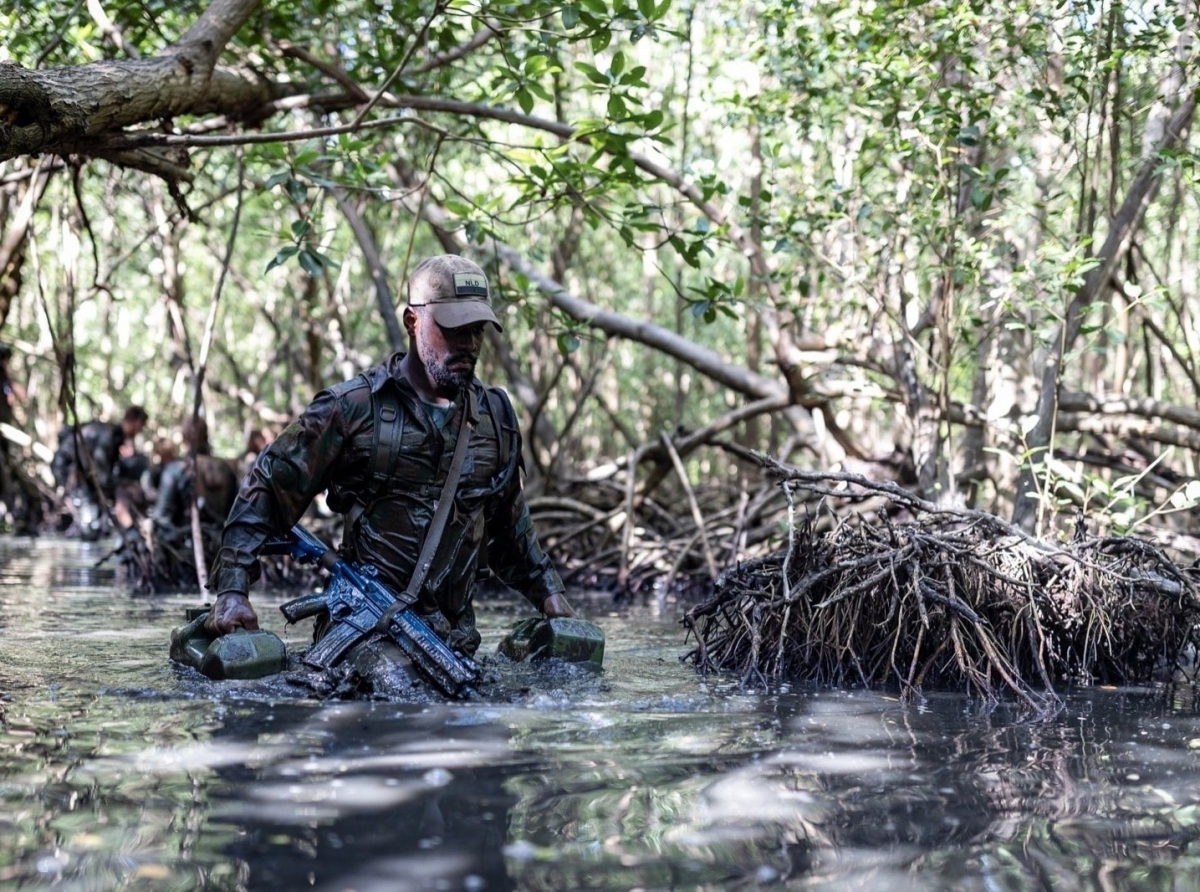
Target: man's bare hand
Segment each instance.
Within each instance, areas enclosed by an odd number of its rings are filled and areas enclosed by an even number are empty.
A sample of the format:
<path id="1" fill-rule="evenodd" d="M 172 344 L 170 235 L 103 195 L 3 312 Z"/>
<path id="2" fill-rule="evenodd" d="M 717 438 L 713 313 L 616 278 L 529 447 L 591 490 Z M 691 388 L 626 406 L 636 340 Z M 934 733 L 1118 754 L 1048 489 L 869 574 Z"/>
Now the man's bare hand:
<path id="1" fill-rule="evenodd" d="M 218 636 L 227 634 L 238 628 L 254 631 L 259 628 L 256 614 L 247 596 L 236 592 L 226 592 L 218 595 L 205 623 L 206 630 Z"/>
<path id="2" fill-rule="evenodd" d="M 567 618 L 576 616 L 574 610 L 564 596 L 560 594 L 555 594 L 545 599 L 541 606 L 542 613 L 548 618 Z"/>

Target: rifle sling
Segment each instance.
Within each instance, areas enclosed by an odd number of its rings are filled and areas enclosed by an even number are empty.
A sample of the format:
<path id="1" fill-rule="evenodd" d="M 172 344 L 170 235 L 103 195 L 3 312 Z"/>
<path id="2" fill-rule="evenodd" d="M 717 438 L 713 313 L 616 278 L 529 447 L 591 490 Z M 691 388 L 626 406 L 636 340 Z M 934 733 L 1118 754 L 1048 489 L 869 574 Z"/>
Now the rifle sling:
<path id="1" fill-rule="evenodd" d="M 375 626 L 376 631 L 386 634 L 396 613 L 415 602 L 426 579 L 451 510 L 466 454 L 467 441 L 471 438 L 466 416 L 466 411 L 469 395 L 464 393 L 459 415 L 457 441 L 451 464 L 440 494 L 435 512 L 425 536 L 413 573 L 405 592 L 379 618 Z"/>

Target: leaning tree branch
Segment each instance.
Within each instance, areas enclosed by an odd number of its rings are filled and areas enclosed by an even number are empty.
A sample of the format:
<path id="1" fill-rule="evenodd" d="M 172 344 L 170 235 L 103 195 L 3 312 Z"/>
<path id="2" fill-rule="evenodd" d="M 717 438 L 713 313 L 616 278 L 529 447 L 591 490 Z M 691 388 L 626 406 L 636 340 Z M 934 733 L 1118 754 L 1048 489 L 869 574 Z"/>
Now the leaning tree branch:
<path id="1" fill-rule="evenodd" d="M 338 207 L 347 221 L 363 255 L 375 287 L 377 303 L 388 334 L 390 344 L 393 350 L 404 349 L 405 338 L 396 313 L 394 296 L 388 282 L 387 273 L 377 245 L 375 237 L 355 205 L 351 203 L 343 189 L 333 188 L 331 192 Z"/>
<path id="2" fill-rule="evenodd" d="M 1200 432 L 1200 411 L 1187 407 L 1166 403 L 1156 399 L 1098 398 L 1089 394 L 1077 393 L 1063 393 L 1060 397 L 1059 410 L 1065 412 L 1087 413 L 1106 416 L 1117 415 L 1137 416 L 1146 419 L 1161 419 Z"/>
<path id="3" fill-rule="evenodd" d="M 465 57 L 494 38 L 502 34 L 501 24 L 497 19 L 491 18 L 484 21 L 484 26 L 473 37 L 463 44 L 444 53 L 434 56 L 417 66 L 405 72 L 410 75 L 420 75 L 439 68 L 445 67 Z"/>
<path id="4" fill-rule="evenodd" d="M 669 330 L 647 321 L 633 319 L 602 308 L 577 296 L 542 272 L 516 250 L 489 236 L 485 236 L 478 247 L 469 245 L 461 233 L 453 230 L 447 212 L 438 204 L 427 200 L 419 206 L 408 204 L 412 212 L 419 215 L 439 233 L 439 240 L 463 252 L 475 251 L 497 258 L 507 266 L 523 275 L 556 307 L 575 320 L 585 323 L 607 334 L 636 341 L 682 361 L 700 373 L 744 395 L 758 399 L 787 396 L 787 388 L 780 382 L 726 362 L 715 353 Z"/>
<path id="5" fill-rule="evenodd" d="M 369 99 L 365 88 L 352 78 L 340 65 L 324 60 L 305 48 L 285 40 L 279 42 L 277 46 L 281 54 L 286 57 L 295 58 L 311 66 L 315 69 L 338 83 L 360 102 L 365 102 Z"/>
<path id="6" fill-rule="evenodd" d="M 430 111 L 513 124 L 553 134 L 563 140 L 587 142 L 606 153 L 626 157 L 639 169 L 654 179 L 664 182 L 685 197 L 713 224 L 724 231 L 746 258 L 755 277 L 761 281 L 770 299 L 761 317 L 767 326 L 780 368 L 784 372 L 793 391 L 803 394 L 808 388 L 800 372 L 804 364 L 801 347 L 787 330 L 778 312 L 774 310 L 783 301 L 780 286 L 763 253 L 751 234 L 742 228 L 735 219 L 706 197 L 700 188 L 678 172 L 626 147 L 623 142 L 614 148 L 603 130 L 580 129 L 564 123 L 502 107 L 430 96 L 398 95 L 381 91 L 356 113 L 355 121 L 346 126 L 240 137 L 142 133 L 121 136 L 122 146 L 146 146 L 155 145 L 192 147 L 243 144 L 249 142 L 292 141 L 356 131 L 368 126 L 380 127 L 412 120 L 405 118 L 391 118 L 371 122 L 363 121 L 363 113 L 372 106 L 419 111 Z M 325 107 L 351 108 L 362 105 L 354 95 L 310 100 Z"/>

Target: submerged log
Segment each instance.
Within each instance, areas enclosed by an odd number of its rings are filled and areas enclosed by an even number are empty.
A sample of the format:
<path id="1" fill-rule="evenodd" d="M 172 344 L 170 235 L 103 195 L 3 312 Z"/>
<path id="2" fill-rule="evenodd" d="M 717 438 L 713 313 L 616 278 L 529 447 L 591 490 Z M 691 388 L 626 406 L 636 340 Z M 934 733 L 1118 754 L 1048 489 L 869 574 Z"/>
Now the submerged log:
<path id="1" fill-rule="evenodd" d="M 1177 566 L 1154 544 L 1128 537 L 1088 538 L 1080 522 L 1072 542 L 1043 542 L 986 513 L 940 507 L 916 498 L 900 487 L 843 474 L 822 475 L 791 470 L 763 456 L 763 465 L 779 482 L 791 503 L 798 489 L 838 498 L 885 498 L 888 505 L 873 525 L 851 517 L 820 533 L 810 517 L 794 520 L 787 548 L 726 570 L 718 578 L 712 598 L 688 611 L 683 621 L 697 644 L 685 657 L 703 671 L 736 672 L 744 682 L 767 684 L 787 680 L 833 684 L 894 685 L 910 700 L 925 687 L 963 690 L 990 701 L 1008 690 L 1038 712 L 1054 708 L 1059 701 L 1054 685 L 1066 682 L 1125 684 L 1144 682 L 1176 670 L 1197 641 L 1200 595 L 1194 570 Z"/>

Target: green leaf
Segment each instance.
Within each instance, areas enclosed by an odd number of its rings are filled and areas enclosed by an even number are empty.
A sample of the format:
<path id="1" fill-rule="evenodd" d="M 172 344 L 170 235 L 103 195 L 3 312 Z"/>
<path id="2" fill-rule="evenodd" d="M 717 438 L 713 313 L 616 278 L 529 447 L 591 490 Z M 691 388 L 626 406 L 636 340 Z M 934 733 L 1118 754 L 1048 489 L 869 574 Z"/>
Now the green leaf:
<path id="1" fill-rule="evenodd" d="M 534 104 L 534 98 L 528 90 L 523 87 L 517 91 L 516 96 L 517 103 L 527 115 L 532 111 Z"/>
<path id="2" fill-rule="evenodd" d="M 320 264 L 323 268 L 330 269 L 340 269 L 340 263 L 322 252 L 310 248 L 308 251 Z"/>
<path id="3" fill-rule="evenodd" d="M 607 106 L 609 116 L 614 119 L 623 119 L 626 115 L 627 110 L 623 99 L 618 95 L 614 93 L 609 98 Z"/>
<path id="4" fill-rule="evenodd" d="M 549 103 L 554 101 L 552 96 L 542 85 L 535 81 L 528 81 L 525 85 L 529 92 Z"/>
<path id="5" fill-rule="evenodd" d="M 524 72 L 530 78 L 535 78 L 544 73 L 547 69 L 549 60 L 543 55 L 536 53 L 526 57 L 524 64 Z"/>
<path id="6" fill-rule="evenodd" d="M 642 16 L 648 19 L 654 18 L 655 8 L 654 0 L 638 0 L 638 9 Z"/>
<path id="7" fill-rule="evenodd" d="M 292 223 L 290 228 L 293 238 L 300 240 L 311 230 L 311 225 L 307 219 L 300 219 Z"/>
<path id="8" fill-rule="evenodd" d="M 612 36 L 611 32 L 607 30 L 603 30 L 598 32 L 592 36 L 590 43 L 592 51 L 595 53 L 601 52 L 608 47 L 611 42 Z"/>
<path id="9" fill-rule="evenodd" d="M 556 339 L 558 348 L 563 355 L 567 355 L 572 353 L 579 349 L 581 342 L 576 335 L 568 333 L 559 335 Z"/>
<path id="10" fill-rule="evenodd" d="M 268 264 L 265 271 L 269 271 L 274 268 L 283 264 L 288 259 L 296 254 L 299 250 L 298 245 L 287 245 L 279 250 L 275 256 Z"/>
<path id="11" fill-rule="evenodd" d="M 330 189 L 333 189 L 341 185 L 336 182 L 326 177 L 311 173 L 306 174 L 311 182 L 315 185 Z"/>
<path id="12" fill-rule="evenodd" d="M 598 70 L 595 66 L 585 62 L 580 61 L 575 63 L 575 67 L 582 72 L 587 78 L 591 82 L 601 86 L 607 87 L 610 83 L 608 75 Z"/>
<path id="13" fill-rule="evenodd" d="M 307 196 L 307 186 L 301 181 L 293 177 L 288 179 L 285 187 L 289 196 L 294 202 L 299 203 L 304 202 Z"/>
<path id="14" fill-rule="evenodd" d="M 283 171 L 276 173 L 267 179 L 264 188 L 269 190 L 289 179 L 291 175 L 291 171 Z"/>
<path id="15" fill-rule="evenodd" d="M 308 249 L 300 251 L 298 259 L 300 265 L 310 276 L 319 277 L 321 273 L 321 263 Z"/>
<path id="16" fill-rule="evenodd" d="M 299 167 L 308 165 L 317 160 L 320 156 L 320 151 L 315 148 L 308 148 L 299 152 L 295 157 L 293 162 L 294 166 Z"/>
<path id="17" fill-rule="evenodd" d="M 568 4 L 563 7 L 561 11 L 562 24 L 565 30 L 572 30 L 579 24 L 579 9 L 573 4 Z"/>
<path id="18" fill-rule="evenodd" d="M 614 79 L 618 78 L 624 69 L 625 61 L 625 56 L 621 51 L 617 51 L 614 55 L 608 71 Z"/>
<path id="19" fill-rule="evenodd" d="M 625 73 L 621 79 L 621 83 L 633 86 L 645 86 L 643 79 L 647 70 L 645 66 L 636 66 Z"/>

